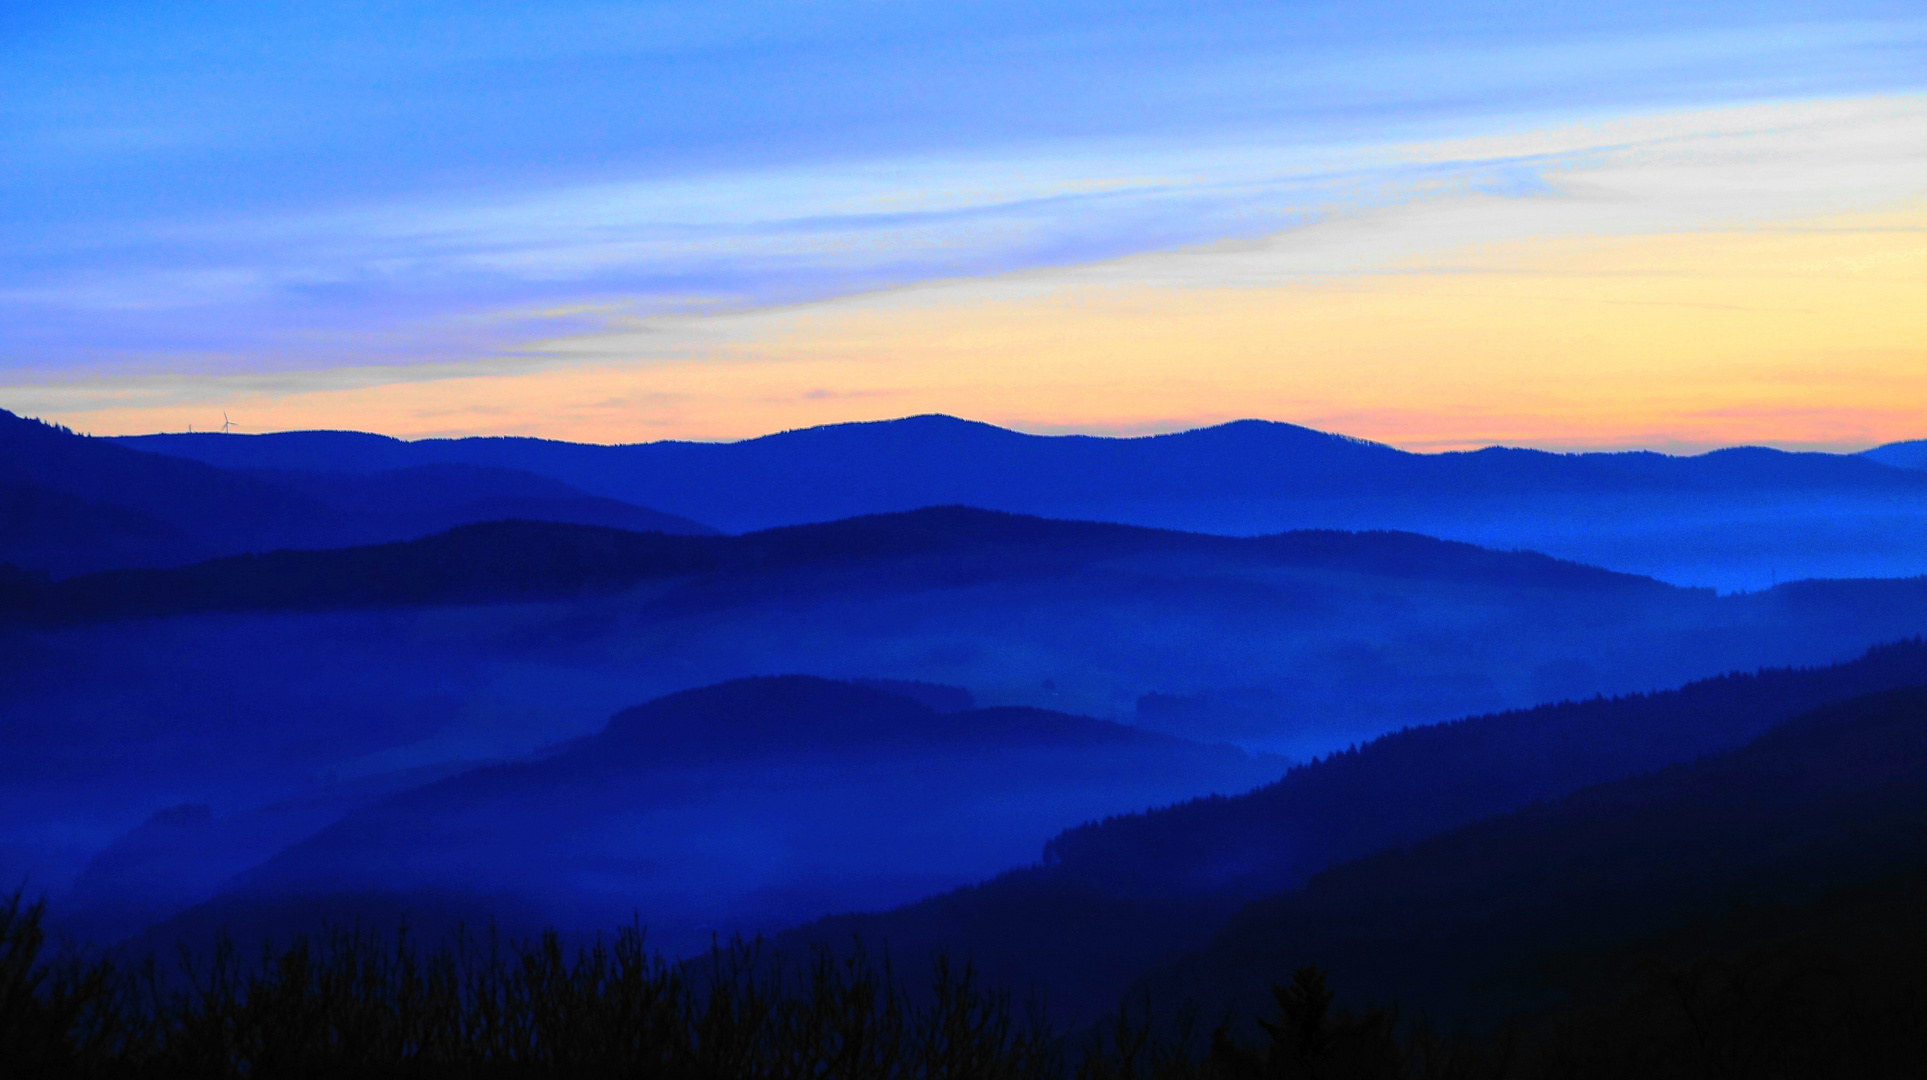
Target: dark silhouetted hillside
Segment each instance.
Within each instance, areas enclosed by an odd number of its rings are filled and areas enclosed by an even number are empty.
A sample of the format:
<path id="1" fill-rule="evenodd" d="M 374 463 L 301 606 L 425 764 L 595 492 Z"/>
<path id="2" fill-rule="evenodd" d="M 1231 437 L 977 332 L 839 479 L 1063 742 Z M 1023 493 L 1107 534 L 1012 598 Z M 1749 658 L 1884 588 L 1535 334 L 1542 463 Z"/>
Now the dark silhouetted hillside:
<path id="1" fill-rule="evenodd" d="M 511 521 L 465 526 L 422 540 L 322 551 L 286 551 L 233 556 L 181 568 L 104 571 L 50 583 L 31 593 L 17 614 L 54 623 L 213 611 L 321 610 L 341 608 L 455 604 L 573 596 L 588 590 L 618 588 L 650 578 L 697 573 L 717 566 L 716 554 L 697 538 L 550 523 Z"/>
<path id="2" fill-rule="evenodd" d="M 1886 689 L 1927 684 L 1927 645 L 1914 641 L 1876 648 L 1859 660 L 1826 668 L 1731 674 L 1662 692 L 1548 705 L 1400 731 L 1294 769 L 1278 782 L 1239 797 L 1199 802 L 1080 827 L 1058 836 L 1045 849 L 1043 862 L 1059 875 L 1089 879 L 1118 894 L 1166 896 L 1221 890 L 1248 895 L 1297 885 L 1319 868 L 1603 780 L 1635 774 L 1735 747 L 1780 723 L 1827 703 Z"/>
<path id="3" fill-rule="evenodd" d="M 1215 537 L 1095 523 L 1053 521 L 950 506 L 730 537 L 636 533 L 583 525 L 518 520 L 461 526 L 430 538 L 363 547 L 232 556 L 182 568 L 104 571 L 55 582 L 12 609 L 20 616 L 65 622 L 210 611 L 307 610 L 462 603 L 572 596 L 591 589 L 616 589 L 645 580 L 714 571 L 725 576 L 767 575 L 801 567 L 875 567 L 852 588 L 923 587 L 1066 573 L 1093 562 L 1130 556 L 1206 556 L 1249 565 L 1331 570 L 1394 578 L 1434 579 L 1511 588 L 1543 588 L 1606 594 L 1674 591 L 1657 583 L 1524 552 L 1502 553 L 1408 534 L 1311 532 L 1256 538 Z"/>
<path id="4" fill-rule="evenodd" d="M 764 565 L 890 557 L 925 553 L 970 551 L 995 574 L 995 565 L 1054 570 L 1093 560 L 1140 553 L 1184 553 L 1227 557 L 1255 564 L 1349 572 L 1376 576 L 1445 579 L 1515 587 L 1573 588 L 1602 591 L 1663 590 L 1661 583 L 1526 551 L 1500 551 L 1409 533 L 1378 531 L 1303 530 L 1259 537 L 1229 537 L 1097 522 L 1051 519 L 958 506 L 936 506 L 912 512 L 865 516 L 813 525 L 776 528 L 739 537 L 745 560 Z"/>
<path id="5" fill-rule="evenodd" d="M 1632 776 L 1735 748 L 1773 728 L 1831 702 L 1927 683 L 1927 644 L 1916 641 L 1881 647 L 1856 661 L 1826 668 L 1727 675 L 1667 692 L 1547 706 L 1401 731 L 1292 770 L 1280 780 L 1243 795 L 1194 801 L 1068 829 L 1045 845 L 1041 864 L 883 915 L 830 919 L 793 936 L 833 944 L 855 933 L 912 954 L 938 948 L 969 950 L 995 977 L 1018 983 L 1036 980 L 1050 988 L 1068 1014 L 1089 1015 L 1122 989 L 1117 979 L 1201 943 L 1217 922 L 1254 896 L 1299 886 L 1325 868 L 1607 780 Z"/>
<path id="6" fill-rule="evenodd" d="M 1381 1001 L 1399 1000 L 1443 1017 L 1497 1012 L 1541 999 L 1544 966 L 1555 953 L 1602 949 L 1724 914 L 1736 905 L 1800 902 L 1927 865 L 1927 688 L 1916 687 L 1830 705 L 1780 726 L 1740 749 L 1637 778 L 1606 783 L 1334 868 L 1315 877 L 1306 889 L 1267 898 L 1238 913 L 1203 951 L 1154 982 L 1206 1000 L 1262 1001 L 1266 982 L 1293 965 L 1315 964 L 1347 972 L 1353 995 Z"/>
<path id="7" fill-rule="evenodd" d="M 94 568 L 132 551 L 148 566 L 169 557 L 193 556 L 256 545 L 284 544 L 302 535 L 335 535 L 343 523 L 339 511 L 273 483 L 171 456 L 141 452 L 106 440 L 89 438 L 0 410 L 0 483 L 29 486 L 64 497 L 61 514 L 74 548 L 61 562 L 63 569 Z M 80 503 L 93 509 L 81 517 Z"/>
<path id="8" fill-rule="evenodd" d="M 182 528 L 126 508 L 92 501 L 31 483 L 0 483 L 0 562 L 30 567 L 59 577 L 116 565 L 180 564 L 208 557 L 214 550 Z"/>

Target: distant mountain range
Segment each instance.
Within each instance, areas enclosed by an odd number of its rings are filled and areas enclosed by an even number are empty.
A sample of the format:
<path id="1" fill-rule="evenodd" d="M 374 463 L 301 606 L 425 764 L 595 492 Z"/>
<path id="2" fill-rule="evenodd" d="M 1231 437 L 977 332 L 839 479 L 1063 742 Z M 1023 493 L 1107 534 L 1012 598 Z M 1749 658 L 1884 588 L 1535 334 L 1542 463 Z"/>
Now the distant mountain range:
<path id="1" fill-rule="evenodd" d="M 812 428 L 731 443 L 664 442 L 607 447 L 522 438 L 400 440 L 353 432 L 298 432 L 267 435 L 163 434 L 116 438 L 119 445 L 233 469 L 279 469 L 356 474 L 448 463 L 513 469 L 550 478 L 587 492 L 738 532 L 947 504 L 1234 535 L 1312 528 L 1405 530 L 1503 548 L 1520 547 L 1681 583 L 1745 589 L 1800 577 L 1890 576 L 1927 573 L 1927 471 L 1906 443 L 1855 456 L 1738 448 L 1685 458 L 1646 452 L 1563 454 L 1496 447 L 1465 453 L 1420 454 L 1286 424 L 1252 421 L 1152 437 L 1034 436 L 940 415 Z"/>
<path id="2" fill-rule="evenodd" d="M 0 561 L 61 576 L 99 569 L 178 565 L 219 555 L 409 539 L 467 523 L 514 518 L 683 534 L 750 531 L 947 504 L 1237 536 L 1310 528 L 1410 531 L 1497 548 L 1523 548 L 1682 584 L 1746 590 L 1804 577 L 1907 576 L 1927 570 L 1927 443 L 1898 443 L 1855 456 L 1737 448 L 1685 458 L 1644 452 L 1563 454 L 1495 447 L 1466 453 L 1418 454 L 1286 424 L 1252 421 L 1152 437 L 1033 436 L 939 415 L 807 429 L 733 443 L 664 442 L 610 447 L 521 438 L 399 440 L 357 432 L 296 432 L 265 435 L 171 434 L 88 439 L 0 411 Z"/>
<path id="3" fill-rule="evenodd" d="M 1861 456 L 1894 467 L 1918 469 L 1927 469 L 1927 440 L 1914 440 L 1889 444 L 1862 452 Z"/>
<path id="4" fill-rule="evenodd" d="M 551 478 L 508 468 L 455 463 L 412 466 L 347 477 L 331 470 L 227 469 L 92 439 L 0 411 L 0 562 L 61 576 L 109 568 L 177 565 L 226 554 L 287 548 L 322 548 L 419 537 L 465 523 L 518 518 L 687 534 L 714 533 L 708 526 L 582 491 Z"/>

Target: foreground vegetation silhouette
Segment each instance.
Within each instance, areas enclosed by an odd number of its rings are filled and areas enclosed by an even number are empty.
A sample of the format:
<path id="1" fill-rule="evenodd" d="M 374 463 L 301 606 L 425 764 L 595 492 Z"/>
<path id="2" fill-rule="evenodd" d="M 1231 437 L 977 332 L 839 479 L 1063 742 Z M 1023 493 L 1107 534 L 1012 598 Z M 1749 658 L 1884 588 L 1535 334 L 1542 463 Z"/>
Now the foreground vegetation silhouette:
<path id="1" fill-rule="evenodd" d="M 41 908 L 16 896 L 0 906 L 0 1070 L 7 1077 L 670 1077 L 1027 1078 L 1059 1075 L 1054 1041 L 1039 1022 L 1020 1022 L 1006 994 L 985 988 L 970 968 L 937 961 L 929 986 L 913 996 L 863 956 L 837 959 L 819 951 L 808 963 L 791 964 L 751 943 L 715 947 L 704 960 L 671 965 L 649 950 L 635 927 L 583 948 L 567 948 L 555 933 L 517 943 L 459 932 L 439 947 L 421 950 L 403 933 L 392 939 L 337 927 L 315 938 L 297 935 L 252 962 L 226 941 L 202 958 L 183 957 L 177 974 L 147 962 L 49 957 Z"/>
<path id="2" fill-rule="evenodd" d="M 463 934 L 425 953 L 408 940 L 337 929 L 244 959 L 229 943 L 165 976 L 154 963 L 48 956 L 40 905 L 0 902 L 0 1072 L 9 1077 L 301 1077 L 1039 1078 L 1090 1080 L 1467 1080 L 1801 1076 L 1910 1077 L 1927 1051 L 1927 875 L 1918 872 L 1809 905 L 1756 913 L 1737 936 L 1681 962 L 1658 943 L 1625 969 L 1611 989 L 1477 1033 L 1442 1033 L 1391 1008 L 1343 1009 L 1323 970 L 1308 965 L 1272 988 L 1269 1016 L 1224 1018 L 1203 1038 L 1194 1012 L 1173 1017 L 1127 1006 L 1080 1036 L 1060 1037 L 1036 1010 L 1020 1021 L 1008 994 L 983 985 L 970 967 L 936 961 L 929 985 L 907 988 L 861 955 L 791 964 L 757 945 L 737 943 L 673 965 L 648 952 L 638 929 L 574 950 L 553 934 L 514 944 Z"/>

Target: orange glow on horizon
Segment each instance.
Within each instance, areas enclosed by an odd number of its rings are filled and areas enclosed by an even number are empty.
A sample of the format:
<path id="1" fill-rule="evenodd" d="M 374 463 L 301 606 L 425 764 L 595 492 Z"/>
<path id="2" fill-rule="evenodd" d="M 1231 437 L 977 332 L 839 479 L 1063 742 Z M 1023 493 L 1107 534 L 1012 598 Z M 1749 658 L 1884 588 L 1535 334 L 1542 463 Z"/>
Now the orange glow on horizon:
<path id="1" fill-rule="evenodd" d="M 1749 443 L 1848 449 L 1927 435 L 1927 204 L 1756 227 L 1630 235 L 1529 238 L 1441 249 L 1352 273 L 1193 285 L 1184 268 L 1244 257 L 1262 272 L 1266 253 L 1145 255 L 1106 267 L 939 283 L 782 310 L 661 320 L 649 329 L 545 342 L 532 370 L 277 393 L 213 389 L 191 403 L 142 402 L 139 386 L 107 388 L 43 415 L 98 434 L 206 427 L 224 408 L 250 431 L 340 427 L 403 435 L 525 434 L 594 442 L 737 438 L 817 424 L 941 411 L 1029 431 L 1151 432 L 1251 416 L 1283 420 L 1422 450 L 1505 444 L 1565 447 L 1703 447 Z M 1273 237 L 1265 250 L 1281 251 L 1337 224 Z"/>

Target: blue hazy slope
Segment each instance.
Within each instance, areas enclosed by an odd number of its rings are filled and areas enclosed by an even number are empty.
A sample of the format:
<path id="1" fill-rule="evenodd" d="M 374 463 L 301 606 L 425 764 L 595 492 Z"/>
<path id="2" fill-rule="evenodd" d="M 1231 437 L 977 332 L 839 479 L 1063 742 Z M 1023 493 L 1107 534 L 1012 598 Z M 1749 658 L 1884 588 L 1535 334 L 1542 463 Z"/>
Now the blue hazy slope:
<path id="1" fill-rule="evenodd" d="M 233 837 L 180 864 L 201 877 L 154 893 L 189 899 L 414 775 L 520 757 L 599 729 L 611 712 L 637 701 L 742 677 L 777 673 L 914 681 L 960 687 L 979 702 L 1093 716 L 1195 741 L 1228 741 L 1301 760 L 1411 725 L 1568 698 L 1648 690 L 1731 669 L 1830 662 L 1927 629 L 1927 579 L 1790 583 L 1762 593 L 1721 596 L 1523 553 L 1495 552 L 1409 534 L 1316 532 L 1236 538 L 1021 517 L 965 508 L 934 509 L 731 536 L 672 536 L 547 523 L 487 523 L 394 545 L 225 559 L 172 570 L 116 571 L 48 583 L 12 576 L 0 581 L 20 619 L 0 623 L 0 871 L 63 890 L 91 860 L 164 809 L 188 803 L 214 808 L 209 834 Z M 1072 814 L 1033 836 L 1032 855 L 1050 833 L 1081 820 Z"/>
<path id="2" fill-rule="evenodd" d="M 877 687 L 798 676 L 740 680 L 676 694 L 617 714 L 603 730 L 535 761 L 484 768 L 397 794 L 357 811 L 238 876 L 215 906 L 245 900 L 257 906 L 329 896 L 406 893 L 475 897 L 478 913 L 507 896 L 566 927 L 595 930 L 635 916 L 648 924 L 651 943 L 676 955 L 703 948 L 714 932 L 755 931 L 835 911 L 900 903 L 1028 858 L 1056 823 L 1205 792 L 1242 790 L 1275 774 L 1281 763 L 1103 721 L 1036 709 L 995 708 L 945 712 Z"/>
<path id="3" fill-rule="evenodd" d="M 734 531 L 947 504 L 1239 535 L 1303 528 L 1400 529 L 1498 547 L 1521 547 L 1684 584 L 1753 589 L 1797 577 L 1895 576 L 1927 572 L 1927 473 L 1888 466 L 1868 457 L 1738 448 L 1684 458 L 1644 452 L 1568 454 L 1501 448 L 1461 453 L 1417 454 L 1286 424 L 1252 421 L 1153 437 L 1033 436 L 941 415 L 813 428 L 734 443 L 654 443 L 609 447 L 515 438 L 402 441 L 357 433 L 311 432 L 261 436 L 155 435 L 117 439 L 127 445 L 228 466 L 364 471 L 452 460 L 513 468 L 556 478 L 591 493 L 645 505 Z"/>
<path id="4" fill-rule="evenodd" d="M 942 947 L 971 954 L 991 976 L 1015 985 L 1040 984 L 1072 1015 L 1085 1015 L 1113 1004 L 1131 980 L 1161 960 L 1203 945 L 1217 923 L 1261 895 L 1297 890 L 1334 864 L 1412 845 L 1436 834 L 1611 781 L 1734 750 L 1786 722 L 1827 704 L 1927 684 L 1927 646 L 1916 640 L 1875 649 L 1857 660 L 1825 668 L 1732 674 L 1663 692 L 1556 705 L 1409 729 L 1293 769 L 1280 780 L 1240 796 L 1199 800 L 1068 829 L 1045 846 L 1043 861 L 988 882 L 885 913 L 834 918 L 789 934 L 788 941 L 836 946 L 856 935 L 907 956 Z M 1381 878 L 1382 901 L 1432 894 Z M 1506 903 L 1509 881 L 1489 866 L 1489 900 Z M 1308 956 L 1273 972 L 1318 959 L 1316 932 L 1295 935 Z M 1395 940 L 1400 927 L 1387 923 L 1371 929 Z M 1247 925 L 1244 944 L 1255 944 L 1258 930 Z"/>

